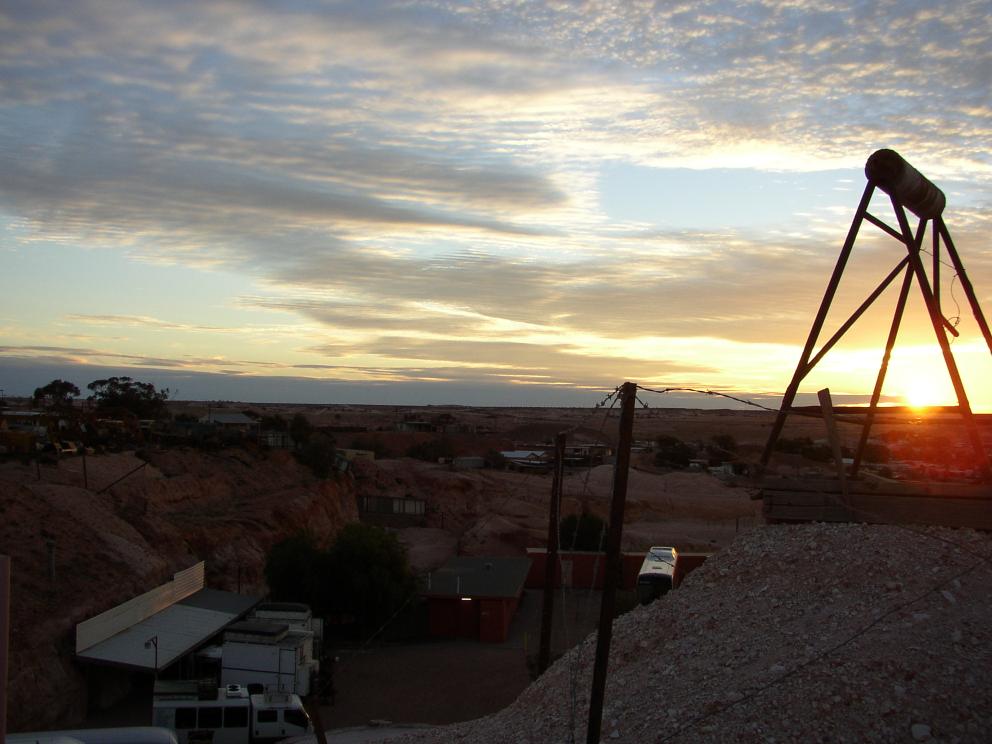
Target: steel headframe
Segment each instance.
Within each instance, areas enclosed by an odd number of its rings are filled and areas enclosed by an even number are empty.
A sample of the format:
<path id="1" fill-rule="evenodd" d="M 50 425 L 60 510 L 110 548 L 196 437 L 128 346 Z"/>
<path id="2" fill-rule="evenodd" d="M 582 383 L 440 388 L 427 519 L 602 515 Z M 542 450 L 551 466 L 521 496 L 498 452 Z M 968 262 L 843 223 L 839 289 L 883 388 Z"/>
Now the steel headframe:
<path id="1" fill-rule="evenodd" d="M 851 472 L 852 478 L 857 475 L 877 410 L 886 373 L 914 277 L 920 289 L 958 401 L 956 409 L 960 412 L 985 480 L 992 480 L 992 471 L 947 335 L 958 336 L 958 331 L 944 316 L 940 307 L 940 283 L 941 245 L 946 250 L 979 328 L 992 355 L 992 334 L 942 215 L 946 202 L 943 192 L 893 150 L 883 149 L 871 154 L 865 166 L 867 184 L 822 300 L 791 382 L 786 391 L 761 459 L 761 469 L 765 470 L 795 400 L 800 384 L 815 366 L 902 272 L 903 279 L 876 381 L 864 421 Z M 907 253 L 847 321 L 813 354 L 823 326 L 864 220 L 869 222 L 905 246 Z M 868 208 L 876 187 L 889 196 L 899 228 L 893 228 L 869 212 Z M 920 256 L 928 222 L 932 225 L 932 267 L 930 277 Z M 915 232 L 911 228 L 907 209 L 919 219 Z"/>

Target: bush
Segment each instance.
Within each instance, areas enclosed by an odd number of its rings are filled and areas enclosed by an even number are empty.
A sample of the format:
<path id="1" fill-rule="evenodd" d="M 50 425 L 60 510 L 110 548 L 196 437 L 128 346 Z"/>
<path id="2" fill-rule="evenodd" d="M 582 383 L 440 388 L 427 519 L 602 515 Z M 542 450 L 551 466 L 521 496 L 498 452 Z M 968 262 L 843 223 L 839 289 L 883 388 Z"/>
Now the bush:
<path id="1" fill-rule="evenodd" d="M 666 435 L 659 435 L 656 441 L 655 465 L 663 467 L 682 468 L 688 467 L 695 454 L 694 449 L 684 442 L 672 436 Z"/>

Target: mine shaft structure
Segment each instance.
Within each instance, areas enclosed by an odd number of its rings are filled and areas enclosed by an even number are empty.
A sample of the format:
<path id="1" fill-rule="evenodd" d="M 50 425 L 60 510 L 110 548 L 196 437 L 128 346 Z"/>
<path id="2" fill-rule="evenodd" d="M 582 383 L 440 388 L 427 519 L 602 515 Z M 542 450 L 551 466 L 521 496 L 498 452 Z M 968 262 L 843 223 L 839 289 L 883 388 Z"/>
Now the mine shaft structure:
<path id="1" fill-rule="evenodd" d="M 765 470 L 789 413 L 800 412 L 793 405 L 801 383 L 832 348 L 893 282 L 902 276 L 902 282 L 870 402 L 864 416 L 859 442 L 850 472 L 852 478 L 857 477 L 878 405 L 892 352 L 914 280 L 920 291 L 959 404 L 951 409 L 959 412 L 985 482 L 992 482 L 992 470 L 971 405 L 951 349 L 949 336 L 959 336 L 958 331 L 941 311 L 940 272 L 945 252 L 954 269 L 978 326 L 992 355 L 992 333 L 942 215 L 946 204 L 944 193 L 893 150 L 882 148 L 868 158 L 865 168 L 867 184 L 810 331 L 794 374 L 785 394 L 761 458 L 761 469 Z M 905 246 L 905 255 L 844 324 L 817 350 L 824 324 L 861 228 L 866 221 Z M 889 196 L 897 226 L 891 226 L 870 212 L 868 207 L 877 188 Z M 929 225 L 932 261 L 929 272 L 922 255 Z M 914 229 L 911 223 L 910 212 L 918 221 Z"/>

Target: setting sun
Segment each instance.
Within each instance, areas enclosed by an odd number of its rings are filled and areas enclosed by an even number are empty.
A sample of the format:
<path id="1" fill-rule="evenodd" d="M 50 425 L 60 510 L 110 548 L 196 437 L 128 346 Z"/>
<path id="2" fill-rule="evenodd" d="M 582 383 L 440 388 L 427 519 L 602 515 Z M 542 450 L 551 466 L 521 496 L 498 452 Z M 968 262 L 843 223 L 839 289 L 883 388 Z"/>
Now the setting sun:
<path id="1" fill-rule="evenodd" d="M 921 380 L 905 389 L 902 394 L 903 399 L 907 405 L 913 408 L 919 409 L 941 404 L 939 393 L 927 380 Z"/>

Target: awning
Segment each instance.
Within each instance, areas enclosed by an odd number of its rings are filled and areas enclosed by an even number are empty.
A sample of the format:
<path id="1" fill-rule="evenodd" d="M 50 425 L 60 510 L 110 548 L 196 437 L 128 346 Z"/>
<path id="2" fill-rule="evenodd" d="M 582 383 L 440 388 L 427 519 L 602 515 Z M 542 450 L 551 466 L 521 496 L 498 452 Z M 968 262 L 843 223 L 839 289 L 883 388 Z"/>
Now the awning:
<path id="1" fill-rule="evenodd" d="M 79 660 L 138 670 L 161 671 L 245 615 L 260 602 L 259 598 L 223 591 L 204 588 L 77 654 Z"/>

